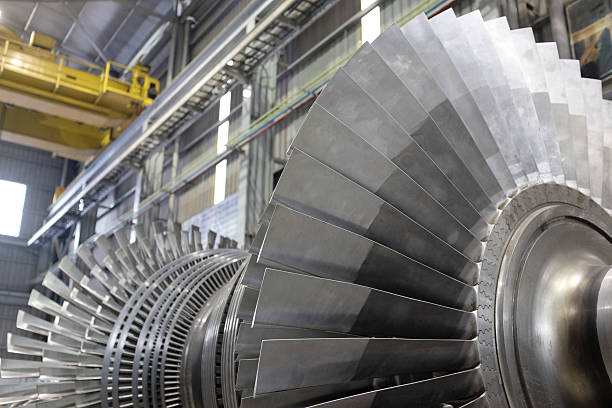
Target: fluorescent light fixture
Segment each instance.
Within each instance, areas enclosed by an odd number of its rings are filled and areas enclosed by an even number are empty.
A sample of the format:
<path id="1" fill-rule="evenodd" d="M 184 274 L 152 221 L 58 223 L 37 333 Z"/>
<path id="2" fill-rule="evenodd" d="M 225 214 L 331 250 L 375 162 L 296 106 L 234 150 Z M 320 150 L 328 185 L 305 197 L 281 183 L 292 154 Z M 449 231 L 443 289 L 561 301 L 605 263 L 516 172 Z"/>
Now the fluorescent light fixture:
<path id="1" fill-rule="evenodd" d="M 224 160 L 215 166 L 215 182 L 214 191 L 213 204 L 217 204 L 221 202 L 225 199 L 225 193 L 227 170 L 227 160 Z"/>
<path id="2" fill-rule="evenodd" d="M 251 98 L 252 94 L 252 90 L 250 86 L 246 86 L 245 88 L 244 86 L 242 93 L 243 99 L 246 99 Z"/>
<path id="3" fill-rule="evenodd" d="M 361 19 L 361 23 L 362 43 L 374 41 L 380 34 L 380 7 L 376 6 L 365 15 Z M 374 3 L 374 0 L 361 0 L 361 10 L 364 10 Z"/>
<path id="4" fill-rule="evenodd" d="M 220 98 L 219 115 L 219 121 L 226 119 L 218 128 L 217 143 L 217 154 L 223 153 L 227 148 L 229 136 L 229 121 L 228 117 L 231 110 L 231 92 L 228 92 Z M 224 160 L 215 166 L 215 181 L 213 201 L 214 204 L 218 204 L 225 199 L 225 194 L 227 166 L 227 160 Z"/>
<path id="5" fill-rule="evenodd" d="M 0 180 L 0 204 L 0 235 L 6 235 L 15 237 L 19 236 L 20 232 L 26 193 L 27 188 L 25 184 L 18 183 L 5 180 Z"/>
<path id="6" fill-rule="evenodd" d="M 227 93 L 223 95 L 220 99 L 219 114 L 219 120 L 221 120 L 225 119 L 229 115 L 231 108 L 231 92 L 227 92 Z"/>

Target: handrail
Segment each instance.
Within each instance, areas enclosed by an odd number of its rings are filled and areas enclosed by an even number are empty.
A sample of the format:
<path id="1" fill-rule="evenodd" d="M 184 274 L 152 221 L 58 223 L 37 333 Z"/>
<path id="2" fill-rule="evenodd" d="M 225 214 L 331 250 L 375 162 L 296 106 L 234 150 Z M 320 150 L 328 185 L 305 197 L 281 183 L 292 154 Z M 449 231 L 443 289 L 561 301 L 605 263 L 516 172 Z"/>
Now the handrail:
<path id="1" fill-rule="evenodd" d="M 99 93 L 96 103 L 107 90 L 130 97 L 142 99 L 146 104 L 148 88 L 153 84 L 159 93 L 159 85 L 158 81 L 143 74 L 142 70 L 137 67 L 129 67 L 117 62 L 109 61 L 103 67 L 16 41 L 0 37 L 0 41 L 3 45 L 0 49 L 0 74 L 9 69 L 20 72 L 24 75 L 30 75 L 35 78 L 44 79 L 54 85 L 54 93 L 66 81 L 66 86 L 78 86 L 89 92 Z M 132 73 L 132 81 L 126 81 L 120 78 L 111 77 L 111 69 L 112 65 Z M 76 84 L 76 79 L 68 82 L 65 77 L 68 72 L 78 77 L 81 81 Z M 135 85 L 142 88 L 138 93 L 125 91 L 121 88 L 129 89 Z M 95 72 L 88 72 L 82 69 L 68 66 L 67 61 L 81 67 L 90 69 Z M 144 78 L 146 82 L 141 85 L 134 81 L 138 78 Z M 108 84 L 111 82 L 117 85 L 111 89 Z"/>
<path id="2" fill-rule="evenodd" d="M 50 58 L 48 59 L 56 61 L 59 59 L 63 59 L 73 63 L 102 73 L 105 71 L 105 67 L 81 60 L 65 55 L 59 54 L 34 46 L 13 40 L 0 36 L 0 41 L 5 43 L 2 54 L 5 56 L 11 45 L 15 45 L 15 49 L 21 49 L 25 54 L 25 50 L 31 50 L 33 53 L 25 55 L 32 56 L 37 54 L 42 55 L 46 55 Z M 108 61 L 107 63 L 125 70 L 131 71 L 133 72 L 137 70 L 135 67 L 129 67 L 116 61 Z M 115 78 L 129 86 L 130 83 L 119 78 Z"/>

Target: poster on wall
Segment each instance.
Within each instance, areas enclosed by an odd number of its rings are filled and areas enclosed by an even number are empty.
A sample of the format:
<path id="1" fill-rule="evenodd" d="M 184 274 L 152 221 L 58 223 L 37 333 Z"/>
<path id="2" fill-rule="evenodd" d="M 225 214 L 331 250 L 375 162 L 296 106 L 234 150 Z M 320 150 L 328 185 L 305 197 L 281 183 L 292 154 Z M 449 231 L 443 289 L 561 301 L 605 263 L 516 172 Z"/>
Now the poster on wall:
<path id="1" fill-rule="evenodd" d="M 568 5 L 566 9 L 573 57 L 579 60 L 583 77 L 602 79 L 612 75 L 612 0 L 576 0 Z"/>

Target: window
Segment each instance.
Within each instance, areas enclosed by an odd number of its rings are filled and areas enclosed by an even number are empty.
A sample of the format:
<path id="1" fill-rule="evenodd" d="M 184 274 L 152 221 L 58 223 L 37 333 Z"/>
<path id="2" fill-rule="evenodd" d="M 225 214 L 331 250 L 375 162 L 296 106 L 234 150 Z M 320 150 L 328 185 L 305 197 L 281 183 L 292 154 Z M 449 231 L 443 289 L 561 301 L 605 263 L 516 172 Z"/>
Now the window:
<path id="1" fill-rule="evenodd" d="M 218 128 L 217 150 L 217 154 L 223 153 L 227 149 L 227 145 L 229 136 L 229 116 L 231 108 L 231 92 L 228 92 L 221 97 L 219 111 L 219 120 L 225 120 Z M 226 176 L 227 168 L 227 160 L 224 160 L 215 166 L 215 181 L 213 203 L 217 204 L 225 199 Z"/>
<path id="2" fill-rule="evenodd" d="M 20 183 L 12 182 L 5 180 L 0 180 L 0 235 L 6 235 L 16 237 L 20 234 L 22 218 L 26 192 L 26 185 Z"/>
<path id="3" fill-rule="evenodd" d="M 380 34 L 380 7 L 376 6 L 361 18 L 361 23 L 362 43 L 374 41 Z M 375 0 L 361 0 L 361 10 L 367 9 Z"/>

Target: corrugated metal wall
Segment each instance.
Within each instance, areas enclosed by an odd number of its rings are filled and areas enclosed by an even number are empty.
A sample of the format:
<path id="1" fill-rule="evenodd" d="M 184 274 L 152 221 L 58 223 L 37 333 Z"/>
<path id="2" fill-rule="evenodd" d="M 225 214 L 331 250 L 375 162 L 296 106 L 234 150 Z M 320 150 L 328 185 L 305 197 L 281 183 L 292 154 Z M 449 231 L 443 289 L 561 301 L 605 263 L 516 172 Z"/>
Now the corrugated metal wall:
<path id="1" fill-rule="evenodd" d="M 118 220 L 119 216 L 133 209 L 134 201 L 134 194 L 130 194 L 130 192 L 135 186 L 137 178 L 137 173 L 135 171 L 128 177 L 111 192 L 106 199 L 101 202 L 97 212 L 98 219 L 95 229 L 96 233 L 102 233 L 107 231 L 113 227 Z M 113 207 L 115 209 L 108 210 Z"/>
<path id="2" fill-rule="evenodd" d="M 54 158 L 50 153 L 6 142 L 0 140 L 0 179 L 26 184 L 27 188 L 20 237 L 22 242 L 27 239 L 40 227 L 47 212 L 47 208 L 51 202 L 55 188 L 60 184 L 64 160 L 59 158 Z M 19 306 L 6 304 L 23 301 L 24 305 L 28 299 L 17 294 L 28 294 L 39 272 L 39 256 L 42 249 L 36 248 L 28 248 L 20 245 L 0 243 L 0 292 L 15 293 L 14 297 L 0 296 L 0 334 L 15 330 L 15 320 Z M 6 357 L 6 335 L 1 335 L 0 340 L 0 358 Z M 40 262 L 40 269 L 49 266 Z M 3 197 L 0 199 L 10 199 L 10 197 Z M 42 251 L 48 250 L 44 247 Z"/>
<path id="3" fill-rule="evenodd" d="M 212 17 L 211 19 L 216 23 L 208 28 L 200 36 L 197 32 L 192 35 L 194 42 L 191 55 L 196 55 L 212 41 L 226 26 L 233 19 L 249 4 L 251 0 L 228 0 L 223 2 Z"/>
<path id="4" fill-rule="evenodd" d="M 306 58 L 300 61 L 301 57 L 329 35 L 360 10 L 360 0 L 351 0 L 349 1 L 341 1 L 287 46 L 279 62 L 280 69 L 277 78 L 277 96 L 279 100 L 301 89 L 314 78 L 318 75 L 336 65 L 357 49 L 361 41 L 361 28 L 358 23 L 341 32 L 327 44 L 321 47 Z M 305 106 L 279 125 L 274 128 L 273 157 L 278 160 L 287 160 L 286 152 L 302 123 L 308 110 L 309 106 Z"/>
<path id="5" fill-rule="evenodd" d="M 188 149 L 182 153 L 178 173 L 180 174 L 191 167 L 196 161 L 215 156 L 217 148 L 217 129 L 209 130 L 219 121 L 219 108 L 218 104 L 208 111 L 181 136 L 181 150 Z M 214 167 L 195 180 L 191 185 L 180 192 L 178 196 L 178 208 L 177 221 L 183 222 L 213 205 L 215 178 L 215 172 Z M 226 177 L 226 198 L 237 192 L 241 157 L 237 151 L 228 158 Z M 240 118 L 242 114 L 242 109 L 238 109 L 242 103 L 242 87 L 238 86 L 232 93 L 230 110 L 235 111 L 230 117 L 229 137 L 241 128 L 243 122 Z M 195 139 L 201 139 L 195 143 Z"/>

